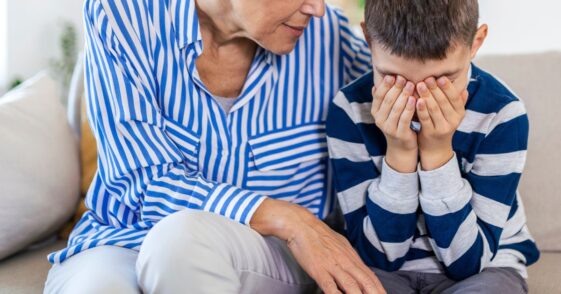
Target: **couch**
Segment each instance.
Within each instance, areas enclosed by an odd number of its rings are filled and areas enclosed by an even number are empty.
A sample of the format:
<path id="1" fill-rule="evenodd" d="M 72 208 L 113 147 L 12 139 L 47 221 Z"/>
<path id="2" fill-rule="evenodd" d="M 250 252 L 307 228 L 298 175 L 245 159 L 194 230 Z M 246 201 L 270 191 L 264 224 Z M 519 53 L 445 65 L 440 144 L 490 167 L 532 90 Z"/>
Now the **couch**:
<path id="1" fill-rule="evenodd" d="M 499 76 L 509 84 L 525 103 L 530 117 L 530 142 L 527 165 L 519 189 L 522 195 L 530 229 L 542 252 L 540 260 L 529 268 L 529 282 L 530 293 L 561 293 L 561 221 L 556 217 L 561 207 L 561 146 L 561 51 L 535 54 L 508 56 L 484 56 L 475 61 L 478 65 Z M 66 242 L 52 238 L 0 262 L 0 294 L 41 293 L 50 266 L 46 259 L 48 253 L 64 247 Z M 79 135 L 80 105 L 83 90 L 81 69 L 78 68 L 75 74 L 69 100 L 69 123 Z"/>

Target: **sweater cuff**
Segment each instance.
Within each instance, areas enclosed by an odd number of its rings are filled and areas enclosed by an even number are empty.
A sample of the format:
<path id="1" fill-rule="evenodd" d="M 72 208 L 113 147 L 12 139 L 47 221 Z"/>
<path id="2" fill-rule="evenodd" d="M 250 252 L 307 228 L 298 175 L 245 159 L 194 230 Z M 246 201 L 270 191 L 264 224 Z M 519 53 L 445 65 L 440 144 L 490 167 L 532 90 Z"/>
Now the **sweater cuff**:
<path id="1" fill-rule="evenodd" d="M 420 201 L 424 212 L 437 216 L 457 211 L 463 208 L 470 200 L 472 193 L 470 185 L 462 178 L 456 154 L 454 152 L 454 156 L 444 165 L 437 169 L 429 171 L 424 171 L 419 167 L 419 173 L 421 192 Z"/>
<path id="2" fill-rule="evenodd" d="M 385 193 L 391 195 L 400 195 L 399 198 L 410 198 L 418 196 L 419 188 L 419 180 L 417 172 L 407 173 L 402 173 L 395 170 L 388 165 L 385 158 L 384 159 L 382 165 L 381 171 L 380 190 Z"/>
<path id="3" fill-rule="evenodd" d="M 380 179 L 379 181 L 374 181 L 369 188 L 369 199 L 385 210 L 393 213 L 406 214 L 413 213 L 417 210 L 419 203 L 419 181 L 417 172 L 409 173 L 401 173 L 393 169 L 383 160 Z"/>

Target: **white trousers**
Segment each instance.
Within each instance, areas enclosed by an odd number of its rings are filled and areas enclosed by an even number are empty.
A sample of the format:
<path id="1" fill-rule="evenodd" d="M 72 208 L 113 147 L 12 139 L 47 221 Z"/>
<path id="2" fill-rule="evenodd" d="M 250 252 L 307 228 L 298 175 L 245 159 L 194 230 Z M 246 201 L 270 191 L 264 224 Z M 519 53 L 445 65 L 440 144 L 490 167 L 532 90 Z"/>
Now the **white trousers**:
<path id="1" fill-rule="evenodd" d="M 103 246 L 84 251 L 70 258 L 61 264 L 54 265 L 50 271 L 45 286 L 45 293 L 117 293 L 122 294 L 137 293 L 314 293 L 317 289 L 316 285 L 297 263 L 289 251 L 285 242 L 274 237 L 264 237 L 248 227 L 215 214 L 191 210 L 185 210 L 168 216 L 155 225 L 148 234 L 139 252 L 115 246 Z"/>

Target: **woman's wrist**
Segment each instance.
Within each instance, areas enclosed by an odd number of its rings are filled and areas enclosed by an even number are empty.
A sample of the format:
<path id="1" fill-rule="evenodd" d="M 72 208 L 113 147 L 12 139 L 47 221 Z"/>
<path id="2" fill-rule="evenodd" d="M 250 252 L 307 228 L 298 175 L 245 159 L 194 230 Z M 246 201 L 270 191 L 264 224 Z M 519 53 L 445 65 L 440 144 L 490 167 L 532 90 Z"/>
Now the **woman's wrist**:
<path id="1" fill-rule="evenodd" d="M 295 228 L 297 223 L 307 214 L 311 214 L 305 209 L 297 205 L 285 201 L 268 198 L 258 207 L 250 222 L 250 227 L 265 236 L 270 235 L 281 239 L 287 241 L 293 238 L 296 232 Z"/>

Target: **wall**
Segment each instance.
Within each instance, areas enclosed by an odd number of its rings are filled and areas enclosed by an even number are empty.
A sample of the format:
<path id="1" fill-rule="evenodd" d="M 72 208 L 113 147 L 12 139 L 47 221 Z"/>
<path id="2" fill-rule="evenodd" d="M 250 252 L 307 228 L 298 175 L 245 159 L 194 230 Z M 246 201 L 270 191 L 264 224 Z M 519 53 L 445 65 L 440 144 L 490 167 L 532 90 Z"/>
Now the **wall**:
<path id="1" fill-rule="evenodd" d="M 0 94 L 3 93 L 6 77 L 6 67 L 7 55 L 6 51 L 7 45 L 6 47 L 7 39 L 7 28 L 6 24 L 7 18 L 6 14 L 7 10 L 7 4 L 6 0 L 0 0 Z"/>
<path id="2" fill-rule="evenodd" d="M 79 0 L 0 0 L 5 6 L 5 17 L 0 17 L 0 32 L 2 28 L 3 21 L 5 28 L 5 38 L 0 45 L 5 51 L 4 75 L 0 74 L 0 85 L 4 86 L 16 77 L 27 78 L 50 65 L 51 60 L 60 56 L 59 36 L 62 31 L 64 22 L 69 21 L 75 25 L 79 34 L 79 44 L 83 43 L 81 18 L 83 1 Z"/>
<path id="3" fill-rule="evenodd" d="M 60 54 L 58 40 L 63 20 L 68 20 L 75 24 L 81 35 L 82 26 L 81 15 L 83 0 L 0 0 L 0 94 L 4 85 L 16 77 L 28 78 L 38 71 L 49 66 L 49 61 Z M 561 34 L 559 30 L 561 26 L 561 17 L 557 16 L 561 8 L 561 1 L 551 0 L 480 0 L 481 14 L 481 21 L 490 24 L 489 37 L 480 54 L 492 54 L 519 53 L 552 50 L 561 50 Z M 356 24 L 361 18 L 361 12 L 357 10 L 356 0 L 327 0 L 348 9 L 352 19 Z M 80 44 L 83 38 L 80 34 Z"/>
<path id="4" fill-rule="evenodd" d="M 480 6 L 481 22 L 487 23 L 490 27 L 489 36 L 481 51 L 482 54 L 505 53 L 518 53 L 537 52 L 551 50 L 561 50 L 561 18 L 558 13 L 561 11 L 561 1 L 553 0 L 479 0 Z"/>

